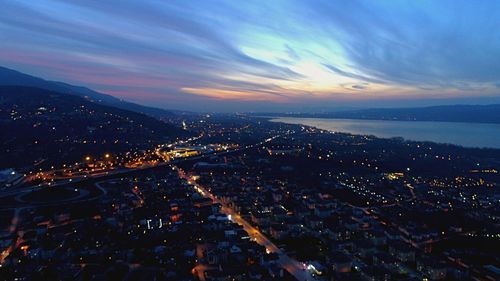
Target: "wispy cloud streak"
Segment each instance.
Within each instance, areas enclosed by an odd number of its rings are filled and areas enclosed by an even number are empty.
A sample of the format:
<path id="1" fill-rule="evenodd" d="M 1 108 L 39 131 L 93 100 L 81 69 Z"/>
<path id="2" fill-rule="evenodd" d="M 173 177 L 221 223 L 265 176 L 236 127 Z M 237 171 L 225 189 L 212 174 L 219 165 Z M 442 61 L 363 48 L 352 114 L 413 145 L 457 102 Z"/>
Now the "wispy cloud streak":
<path id="1" fill-rule="evenodd" d="M 57 79 L 85 85 L 141 103 L 169 106 L 172 100 L 179 107 L 191 105 L 193 101 L 201 100 L 208 105 L 228 105 L 222 101 L 245 102 L 251 107 L 257 102 L 270 102 L 277 105 L 306 103 L 312 106 L 338 100 L 360 103 L 364 98 L 424 99 L 428 98 L 497 97 L 500 80 L 500 4 L 495 1 L 283 1 L 185 1 L 181 2 L 141 1 L 120 1 L 119 5 L 110 1 L 4 1 L 0 10 L 0 64 L 50 79 Z"/>

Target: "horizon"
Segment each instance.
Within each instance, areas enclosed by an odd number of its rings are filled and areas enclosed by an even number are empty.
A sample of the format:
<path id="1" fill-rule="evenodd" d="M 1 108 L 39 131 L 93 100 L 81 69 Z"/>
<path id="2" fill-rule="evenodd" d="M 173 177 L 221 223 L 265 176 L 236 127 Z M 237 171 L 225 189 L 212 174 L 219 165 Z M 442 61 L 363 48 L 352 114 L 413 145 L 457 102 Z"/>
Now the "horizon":
<path id="1" fill-rule="evenodd" d="M 256 114 L 260 113 L 264 114 L 268 113 L 273 114 L 319 114 L 351 111 L 379 109 L 412 109 L 437 107 L 472 106 L 489 106 L 500 105 L 500 101 L 493 100 L 490 102 L 486 102 L 480 103 L 468 101 L 464 102 L 446 103 L 442 103 L 438 102 L 434 104 L 426 102 L 412 106 L 406 106 L 402 105 L 398 106 L 364 106 L 364 107 L 352 105 L 353 106 L 323 107 L 310 107 L 304 110 L 304 106 L 296 108 L 283 108 L 273 111 L 272 108 L 268 110 L 261 108 L 263 110 L 250 110 L 236 111 L 231 109 L 227 110 L 187 110 L 183 108 L 159 107 L 153 104 L 154 105 L 145 104 L 140 102 L 135 102 L 119 97 L 96 91 L 93 89 L 85 86 L 68 84 L 75 87 L 82 87 L 95 92 L 101 94 L 116 98 L 126 102 L 129 102 L 148 107 L 170 111 L 174 111 L 198 113 L 219 113 L 223 114 L 232 113 L 243 113 Z M 46 79 L 12 69 L 1 66 L 0 67 L 13 72 L 50 82 L 61 83 L 67 84 L 66 82 Z M 17 85 L 15 83 L 4 86 L 17 86 L 38 88 L 35 86 L 31 86 Z"/>
<path id="2" fill-rule="evenodd" d="M 500 104 L 500 68 L 500 31 L 496 28 L 500 22 L 500 4 L 491 0 L 479 3 L 461 2 L 409 2 L 378 3 L 367 1 L 346 2 L 315 1 L 301 2 L 295 1 L 264 3 L 256 1 L 236 5 L 228 1 L 177 3 L 149 2 L 141 5 L 133 2 L 123 2 L 118 8 L 108 3 L 86 2 L 72 3 L 37 1 L 29 4 L 14 1 L 3 4 L 7 7 L 0 12 L 0 35 L 4 42 L 0 56 L 0 65 L 34 76 L 81 86 L 131 102 L 166 109 L 205 112 L 322 112 L 348 108 L 396 108 L 464 104 Z"/>
<path id="3" fill-rule="evenodd" d="M 387 1 L 365 0 L 271 0 L 111 1 L 3 0 L 0 20 L 0 148 L 0 280 L 98 281 L 103 280 L 130 281 L 146 280 L 187 281 L 232 280 L 263 281 L 400 280 L 500 280 L 498 252 L 500 230 L 500 2 L 455 0 Z"/>

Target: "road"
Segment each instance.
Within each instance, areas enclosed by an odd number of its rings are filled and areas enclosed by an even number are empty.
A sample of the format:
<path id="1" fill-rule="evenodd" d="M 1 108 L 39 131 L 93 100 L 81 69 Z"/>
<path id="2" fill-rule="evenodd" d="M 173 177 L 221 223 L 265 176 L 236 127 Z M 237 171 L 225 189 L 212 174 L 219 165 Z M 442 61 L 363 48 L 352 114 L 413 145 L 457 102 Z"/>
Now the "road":
<path id="1" fill-rule="evenodd" d="M 11 252 L 17 248 L 22 241 L 19 237 L 16 237 L 16 238 L 10 246 L 6 249 L 0 253 L 0 266 L 4 263 L 5 259 L 9 256 Z M 19 217 L 21 212 L 23 211 L 24 207 L 19 207 L 21 208 L 16 208 L 14 214 L 13 218 L 11 222 L 11 226 L 9 228 L 9 234 L 13 234 L 17 233 L 18 225 L 20 219 Z"/>
<path id="2" fill-rule="evenodd" d="M 222 151 L 203 154 L 197 156 L 172 160 L 161 162 L 155 165 L 147 165 L 134 168 L 116 168 L 102 171 L 97 173 L 84 175 L 75 177 L 70 177 L 53 182 L 43 183 L 37 185 L 5 189 L 0 191 L 0 197 L 4 197 L 13 195 L 17 195 L 21 193 L 30 192 L 43 188 L 61 186 L 93 179 L 97 179 L 114 175 L 121 175 L 137 171 L 150 169 L 175 164 L 186 161 L 198 160 L 217 155 L 224 155 L 256 147 L 262 145 L 275 139 L 283 135 L 277 135 L 255 144 L 229 150 Z"/>
<path id="3" fill-rule="evenodd" d="M 305 270 L 304 264 L 296 260 L 291 258 L 283 251 L 279 248 L 257 229 L 251 225 L 236 212 L 231 208 L 228 207 L 204 187 L 198 184 L 194 184 L 195 190 L 197 190 L 200 194 L 213 200 L 213 202 L 218 203 L 222 205 L 221 212 L 228 216 L 234 222 L 242 226 L 244 230 L 248 233 L 249 237 L 256 241 L 260 245 L 264 246 L 267 252 L 279 254 L 279 264 L 299 281 L 305 280 L 308 281 L 316 280 L 308 270 Z M 175 167 L 178 172 L 180 177 L 192 184 L 195 182 L 194 177 L 187 174 L 182 170 Z"/>
<path id="4" fill-rule="evenodd" d="M 260 142 L 235 149 L 204 154 L 198 156 L 167 161 L 159 163 L 153 166 L 143 166 L 135 168 L 123 168 L 104 171 L 98 173 L 64 179 L 55 182 L 39 184 L 34 186 L 21 187 L 6 189 L 0 191 L 0 197 L 13 196 L 21 196 L 21 194 L 32 192 L 41 189 L 49 187 L 63 186 L 69 184 L 102 178 L 114 175 L 121 175 L 136 171 L 144 170 L 159 167 L 173 165 L 185 161 L 197 160 L 216 155 L 224 155 L 249 149 L 263 145 L 283 135 L 277 135 Z M 225 208 L 226 214 L 234 216 L 236 222 L 244 226 L 245 230 L 260 244 L 265 246 L 268 251 L 280 254 L 280 262 L 284 268 L 300 280 L 315 280 L 304 271 L 301 263 L 291 259 L 286 255 L 263 235 L 235 213 L 231 209 Z M 0 253 L 0 265 L 13 249 L 15 249 L 20 241 L 18 238 L 14 244 L 6 250 Z M 18 215 L 22 208 L 13 208 L 16 210 L 12 226 L 17 227 Z M 94 185 L 106 194 L 107 190 L 100 185 L 106 180 L 101 180 Z M 212 198 L 216 198 L 213 195 L 207 192 Z"/>

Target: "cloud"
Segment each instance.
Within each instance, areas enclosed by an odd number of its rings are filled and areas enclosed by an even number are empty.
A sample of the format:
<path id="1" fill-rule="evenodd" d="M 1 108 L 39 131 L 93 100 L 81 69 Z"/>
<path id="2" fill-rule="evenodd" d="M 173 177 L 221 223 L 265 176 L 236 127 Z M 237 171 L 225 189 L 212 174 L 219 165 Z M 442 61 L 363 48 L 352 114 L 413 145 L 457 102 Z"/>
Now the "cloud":
<path id="1" fill-rule="evenodd" d="M 488 83 L 498 81 L 500 77 L 500 33 L 497 28 L 500 23 L 500 9 L 498 3 L 490 2 L 475 3 L 464 1 L 417 2 L 407 1 L 393 3 L 350 1 L 324 2 L 311 8 L 321 20 L 321 24 L 342 31 L 339 41 L 354 68 L 368 76 L 378 79 L 404 85 L 435 86 L 463 88 L 465 84 Z M 352 75 L 328 65 L 331 70 L 350 76 Z M 365 81 L 364 77 L 355 77 Z"/>
<path id="2" fill-rule="evenodd" d="M 320 104 L 325 100 L 348 99 L 350 93 L 355 103 L 365 95 L 370 98 L 391 95 L 396 99 L 410 95 L 415 99 L 454 93 L 451 97 L 499 95 L 500 74 L 500 3 L 493 1 L 388 1 L 277 1 L 264 2 L 204 1 L 174 2 L 140 1 L 121 1 L 119 5 L 104 1 L 29 1 L 6 1 L 0 11 L 0 63 L 30 73 L 54 80 L 63 80 L 92 87 L 147 104 L 155 104 L 170 99 L 189 107 L 197 100 L 216 105 L 225 99 L 233 101 L 268 101 L 272 103 L 299 103 Z"/>
<path id="3" fill-rule="evenodd" d="M 330 70 L 340 75 L 351 78 L 356 79 L 362 81 L 370 82 L 375 83 L 381 83 L 379 84 L 387 83 L 381 80 L 369 77 L 362 75 L 357 74 L 348 72 L 340 69 L 332 65 L 325 63 L 322 64 Z"/>
<path id="4" fill-rule="evenodd" d="M 351 88 L 359 90 L 362 90 L 367 89 L 368 84 L 353 84 L 355 85 L 351 85 Z"/>

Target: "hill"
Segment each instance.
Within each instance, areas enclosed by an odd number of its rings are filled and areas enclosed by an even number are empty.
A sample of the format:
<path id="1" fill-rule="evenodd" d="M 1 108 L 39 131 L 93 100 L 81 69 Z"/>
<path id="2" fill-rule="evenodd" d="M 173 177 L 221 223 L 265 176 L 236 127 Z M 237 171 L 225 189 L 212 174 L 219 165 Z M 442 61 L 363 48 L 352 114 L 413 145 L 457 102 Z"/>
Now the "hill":
<path id="1" fill-rule="evenodd" d="M 357 119 L 376 120 L 411 121 L 430 121 L 453 122 L 486 123 L 500 123 L 500 104 L 494 104 L 492 105 L 459 105 L 439 106 L 412 108 L 386 108 L 374 109 L 352 110 L 339 112 L 319 113 L 295 113 L 287 114 L 269 113 L 263 114 L 261 113 L 258 115 L 296 117 L 319 118 Z"/>
<path id="2" fill-rule="evenodd" d="M 174 113 L 171 111 L 139 105 L 134 103 L 127 102 L 109 95 L 100 93 L 85 87 L 71 85 L 66 83 L 54 81 L 50 81 L 23 73 L 4 67 L 0 67 L 0 86 L 19 86 L 34 87 L 61 93 L 74 95 L 82 97 L 90 101 L 101 104 L 115 107 L 149 115 L 155 117 L 160 118 L 171 117 Z"/>
<path id="3" fill-rule="evenodd" d="M 0 86 L 0 126 L 2 130 L 0 137 L 0 167 L 21 167 L 28 166 L 43 162 L 43 166 L 53 165 L 62 159 L 69 162 L 79 161 L 86 155 L 101 155 L 108 152 L 115 153 L 150 148 L 155 144 L 169 142 L 187 133 L 179 128 L 143 114 L 95 103 L 78 96 L 65 94 L 38 88 L 13 86 Z"/>

